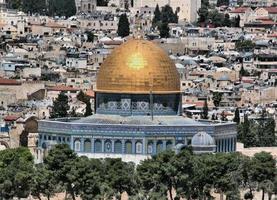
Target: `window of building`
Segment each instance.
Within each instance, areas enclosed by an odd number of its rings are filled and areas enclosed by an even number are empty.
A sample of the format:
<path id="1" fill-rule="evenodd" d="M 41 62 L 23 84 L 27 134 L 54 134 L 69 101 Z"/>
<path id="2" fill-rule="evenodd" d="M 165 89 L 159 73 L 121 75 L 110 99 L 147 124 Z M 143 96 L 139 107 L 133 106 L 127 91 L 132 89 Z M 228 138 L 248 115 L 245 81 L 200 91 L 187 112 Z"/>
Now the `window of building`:
<path id="1" fill-rule="evenodd" d="M 94 145 L 94 149 L 95 153 L 98 153 L 102 152 L 102 144 L 100 140 L 95 140 Z"/>
<path id="2" fill-rule="evenodd" d="M 90 139 L 86 139 L 84 142 L 84 152 L 91 152 L 91 140 Z"/>
<path id="3" fill-rule="evenodd" d="M 115 141 L 115 142 L 114 146 L 115 144 L 114 151 L 116 153 L 122 153 L 122 142 L 119 140 Z"/>
<path id="4" fill-rule="evenodd" d="M 128 140 L 125 144 L 125 153 L 127 154 L 131 154 L 132 152 L 132 143 L 129 141 Z"/>
<path id="5" fill-rule="evenodd" d="M 112 152 L 112 145 L 110 140 L 106 140 L 105 143 L 105 152 L 110 153 L 108 152 Z"/>
<path id="6" fill-rule="evenodd" d="M 151 142 L 149 142 L 147 146 L 147 152 L 148 154 L 152 154 L 153 152 L 153 143 Z"/>
<path id="7" fill-rule="evenodd" d="M 137 142 L 136 145 L 136 152 L 137 154 L 141 154 L 142 152 L 142 143 L 141 142 Z"/>
<path id="8" fill-rule="evenodd" d="M 75 140 L 74 145 L 74 150 L 76 151 L 80 151 L 81 149 L 81 144 L 80 140 Z"/>

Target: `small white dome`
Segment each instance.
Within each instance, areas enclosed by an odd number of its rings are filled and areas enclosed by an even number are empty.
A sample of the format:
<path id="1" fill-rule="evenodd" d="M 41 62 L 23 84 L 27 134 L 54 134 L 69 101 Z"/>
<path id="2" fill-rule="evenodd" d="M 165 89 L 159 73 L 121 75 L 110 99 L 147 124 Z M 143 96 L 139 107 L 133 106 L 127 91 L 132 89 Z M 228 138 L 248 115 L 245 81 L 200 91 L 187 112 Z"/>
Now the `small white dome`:
<path id="1" fill-rule="evenodd" d="M 200 132 L 196 134 L 192 137 L 192 139 L 191 143 L 192 147 L 198 147 L 213 146 L 215 145 L 215 141 L 214 140 L 210 135 L 205 132 Z"/>

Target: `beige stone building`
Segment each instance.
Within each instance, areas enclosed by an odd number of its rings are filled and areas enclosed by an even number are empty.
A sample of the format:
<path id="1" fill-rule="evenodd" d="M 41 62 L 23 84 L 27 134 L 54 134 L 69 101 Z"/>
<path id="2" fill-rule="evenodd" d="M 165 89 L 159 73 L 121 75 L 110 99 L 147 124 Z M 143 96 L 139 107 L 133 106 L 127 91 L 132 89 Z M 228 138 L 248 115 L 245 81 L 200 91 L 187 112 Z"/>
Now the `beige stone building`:
<path id="1" fill-rule="evenodd" d="M 251 90 L 242 90 L 241 93 L 241 104 L 247 105 L 250 104 L 265 104 L 270 103 L 276 101 L 277 97 L 277 88 L 275 87 L 268 87 L 264 88 L 255 88 Z"/>
<path id="2" fill-rule="evenodd" d="M 82 12 L 86 13 L 90 13 L 95 10 L 97 5 L 97 1 L 95 0 L 75 0 L 77 13 L 81 13 Z"/>
<path id="3" fill-rule="evenodd" d="M 160 7 L 162 7 L 168 4 L 169 5 L 172 7 L 174 12 L 177 10 L 175 9 L 179 10 L 178 17 L 179 15 L 179 21 L 195 22 L 196 21 L 198 16 L 197 12 L 198 10 L 201 6 L 201 0 L 134 0 L 134 7 L 137 8 L 148 6 L 149 7 L 156 7 L 157 3 Z"/>

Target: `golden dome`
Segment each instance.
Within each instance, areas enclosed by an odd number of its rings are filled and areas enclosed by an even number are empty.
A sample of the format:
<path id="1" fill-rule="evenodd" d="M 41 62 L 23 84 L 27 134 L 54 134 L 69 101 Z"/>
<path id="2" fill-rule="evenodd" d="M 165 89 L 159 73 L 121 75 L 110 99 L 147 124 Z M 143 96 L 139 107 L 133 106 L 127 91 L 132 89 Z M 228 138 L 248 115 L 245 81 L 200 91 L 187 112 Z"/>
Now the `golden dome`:
<path id="1" fill-rule="evenodd" d="M 116 48 L 106 59 L 103 63 L 97 75 L 96 91 L 112 93 L 128 93 L 149 94 L 151 90 L 155 94 L 172 93 L 176 93 L 180 92 L 180 84 L 179 75 L 173 62 L 162 49 L 153 43 L 145 40 L 132 39 Z"/>

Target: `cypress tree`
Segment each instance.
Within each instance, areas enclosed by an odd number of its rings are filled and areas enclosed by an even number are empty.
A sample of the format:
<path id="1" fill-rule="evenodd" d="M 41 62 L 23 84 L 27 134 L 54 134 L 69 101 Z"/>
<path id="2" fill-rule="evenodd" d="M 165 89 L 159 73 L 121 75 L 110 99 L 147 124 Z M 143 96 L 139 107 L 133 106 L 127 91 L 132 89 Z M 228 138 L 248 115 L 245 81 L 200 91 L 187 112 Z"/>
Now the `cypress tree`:
<path id="1" fill-rule="evenodd" d="M 152 25 L 153 27 L 157 26 L 157 24 L 161 19 L 161 13 L 158 5 L 157 3 L 154 13 L 154 17 L 152 21 Z"/>
<path id="2" fill-rule="evenodd" d="M 168 38 L 169 36 L 169 30 L 168 23 L 166 22 L 162 22 L 162 23 L 158 28 L 160 33 L 160 37 L 163 38 Z"/>
<path id="3" fill-rule="evenodd" d="M 129 25 L 130 25 L 126 14 L 122 14 L 120 17 L 118 25 L 118 29 L 117 32 L 118 36 L 125 37 L 129 35 L 130 33 L 130 29 Z"/>
<path id="4" fill-rule="evenodd" d="M 86 101 L 86 110 L 84 115 L 85 117 L 88 116 L 92 115 L 92 113 L 91 104 L 89 100 L 87 103 Z"/>
<path id="5" fill-rule="evenodd" d="M 235 114 L 233 121 L 237 123 L 238 125 L 240 122 L 240 118 L 239 109 L 237 108 L 236 107 Z"/>
<path id="6" fill-rule="evenodd" d="M 202 119 L 208 119 L 208 106 L 207 101 L 206 99 L 203 106 L 203 110 Z"/>
<path id="7" fill-rule="evenodd" d="M 61 92 L 55 100 L 54 99 L 53 105 L 53 109 L 51 113 L 51 118 L 58 118 L 67 117 L 68 115 L 68 111 L 70 107 L 69 106 L 68 102 L 68 98 L 64 92 Z"/>

